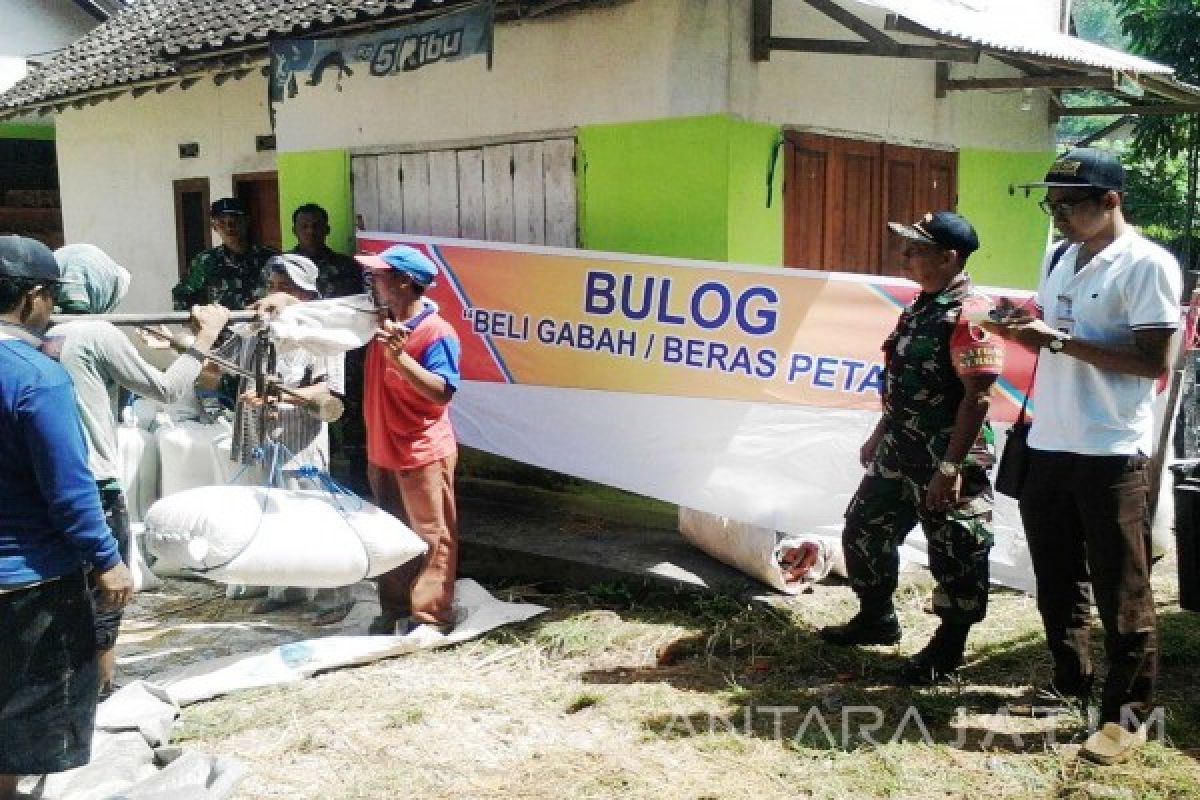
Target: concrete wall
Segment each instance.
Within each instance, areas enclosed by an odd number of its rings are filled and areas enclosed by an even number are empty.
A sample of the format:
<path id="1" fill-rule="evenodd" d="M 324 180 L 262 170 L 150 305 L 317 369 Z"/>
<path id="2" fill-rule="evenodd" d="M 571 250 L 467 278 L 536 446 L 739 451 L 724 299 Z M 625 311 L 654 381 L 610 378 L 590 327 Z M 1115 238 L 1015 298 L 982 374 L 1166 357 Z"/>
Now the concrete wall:
<path id="1" fill-rule="evenodd" d="M 727 108 L 726 20 L 729 3 L 725 0 L 638 0 L 608 8 L 502 25 L 496 29 L 494 68 L 489 72 L 481 56 L 450 64 L 433 65 L 412 74 L 378 79 L 359 69 L 339 85 L 328 77 L 319 87 L 301 86 L 298 95 L 282 104 L 279 114 L 279 146 L 282 151 L 409 144 L 567 128 L 582 125 L 720 113 Z"/>
<path id="2" fill-rule="evenodd" d="M 582 247 L 591 249 L 776 265 L 782 262 L 782 205 L 779 201 L 780 180 L 774 183 L 769 207 L 767 197 L 772 152 L 780 130 L 775 126 L 744 122 L 724 114 L 633 123 L 581 127 L 578 136 L 583 168 L 580 178 Z"/>
<path id="3" fill-rule="evenodd" d="M 213 199 L 231 194 L 233 174 L 275 169 L 275 153 L 255 151 L 255 136 L 269 133 L 265 79 L 256 75 L 218 87 L 204 79 L 185 91 L 173 88 L 160 94 L 153 92 L 136 99 L 128 95 L 81 110 L 68 110 L 59 117 L 57 141 L 66 242 L 89 242 L 104 249 L 133 272 L 134 280 L 123 309 L 131 311 L 169 308 L 169 291 L 178 279 L 172 180 L 208 176 Z M 195 141 L 201 150 L 198 158 L 180 159 L 177 145 Z"/>
<path id="4" fill-rule="evenodd" d="M 498 26 L 493 70 L 489 73 L 482 58 L 431 67 L 404 77 L 374 78 L 361 69 L 339 82 L 329 77 L 318 87 L 305 86 L 279 110 L 279 146 L 282 151 L 387 146 L 603 124 L 727 113 L 749 120 L 913 143 L 1019 150 L 1043 150 L 1052 142 L 1044 95 L 1034 94 L 1032 111 L 1021 112 L 1021 92 L 957 92 L 940 101 L 934 95 L 934 62 L 926 61 L 776 52 L 764 64 L 751 61 L 751 0 L 633 0 L 612 7 Z M 854 38 L 830 19 L 799 1 L 775 3 L 775 35 Z M 1059 0 L 1004 0 L 1026 6 L 1038 26 L 1053 27 Z M 953 76 L 1011 76 L 1018 72 L 986 58 L 980 65 L 955 65 Z M 884 11 L 849 3 L 882 30 Z"/>
<path id="5" fill-rule="evenodd" d="M 862 136 L 902 144 L 934 145 L 957 148 L 974 147 L 1021 151 L 1042 150 L 1052 145 L 1053 137 L 1044 93 L 1033 93 L 1030 112 L 1021 111 L 1022 92 L 958 91 L 941 100 L 935 96 L 935 62 L 925 60 L 800 53 L 774 51 L 767 62 L 752 61 L 750 0 L 734 0 L 741 11 L 732 15 L 731 80 L 733 101 L 730 111 L 746 118 L 837 135 Z M 827 38 L 857 41 L 857 37 L 826 16 L 801 2 L 775 2 L 772 34 L 781 37 Z M 951 77 L 1011 77 L 1020 73 L 985 56 L 980 63 L 951 65 Z M 1028 4 L 1038 25 L 1053 29 L 1053 12 L 1058 0 L 1005 0 L 1006 5 Z M 878 30 L 884 30 L 885 11 L 847 2 Z M 898 40 L 916 44 L 931 44 L 930 40 L 889 33 Z"/>

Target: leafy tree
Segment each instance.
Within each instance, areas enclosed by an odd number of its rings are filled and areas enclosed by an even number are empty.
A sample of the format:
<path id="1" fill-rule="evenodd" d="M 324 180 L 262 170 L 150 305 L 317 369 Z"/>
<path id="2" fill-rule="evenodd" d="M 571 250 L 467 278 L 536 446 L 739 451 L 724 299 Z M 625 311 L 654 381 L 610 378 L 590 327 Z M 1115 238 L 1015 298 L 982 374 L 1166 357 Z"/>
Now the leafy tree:
<path id="1" fill-rule="evenodd" d="M 1183 115 L 1146 116 L 1138 120 L 1130 153 L 1136 162 L 1143 162 L 1149 169 L 1138 177 L 1163 181 L 1162 189 L 1174 186 L 1181 212 L 1171 225 L 1167 218 L 1158 220 L 1178 241 L 1178 248 L 1187 263 L 1196 266 L 1192 256 L 1196 252 L 1194 228 L 1197 210 L 1197 180 L 1200 175 L 1200 113 Z M 1132 51 L 1173 67 L 1179 80 L 1195 85 L 1200 83 L 1200 0 L 1115 0 L 1117 8 L 1122 15 L 1122 28 L 1129 37 Z"/>

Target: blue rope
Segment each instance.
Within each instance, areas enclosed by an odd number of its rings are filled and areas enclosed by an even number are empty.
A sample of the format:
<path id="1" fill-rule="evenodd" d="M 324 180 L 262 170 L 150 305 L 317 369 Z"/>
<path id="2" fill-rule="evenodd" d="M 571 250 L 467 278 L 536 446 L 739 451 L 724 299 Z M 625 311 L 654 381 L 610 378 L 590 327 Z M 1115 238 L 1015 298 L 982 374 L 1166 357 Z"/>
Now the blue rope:
<path id="1" fill-rule="evenodd" d="M 304 464 L 293 470 L 287 470 L 284 474 L 308 480 L 315 483 L 330 495 L 333 502 L 343 512 L 347 511 L 340 501 L 339 495 L 344 495 L 354 501 L 355 505 L 352 510 L 357 511 L 361 510 L 363 506 L 363 501 L 355 492 L 336 481 L 329 472 L 313 464 Z"/>

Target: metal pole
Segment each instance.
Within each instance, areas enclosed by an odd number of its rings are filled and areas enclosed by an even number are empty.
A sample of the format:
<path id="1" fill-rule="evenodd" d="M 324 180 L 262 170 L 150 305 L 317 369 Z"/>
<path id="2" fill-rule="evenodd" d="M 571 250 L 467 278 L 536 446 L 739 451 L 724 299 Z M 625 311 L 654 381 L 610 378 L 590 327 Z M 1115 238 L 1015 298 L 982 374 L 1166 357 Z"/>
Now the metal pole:
<path id="1" fill-rule="evenodd" d="M 56 314 L 51 316 L 51 324 L 61 324 L 82 319 L 97 321 L 105 321 L 120 326 L 173 325 L 186 324 L 191 318 L 190 312 L 180 311 L 178 312 L 118 313 L 98 314 Z M 233 323 L 250 322 L 257 320 L 260 316 L 259 311 L 230 311 L 229 321 Z"/>

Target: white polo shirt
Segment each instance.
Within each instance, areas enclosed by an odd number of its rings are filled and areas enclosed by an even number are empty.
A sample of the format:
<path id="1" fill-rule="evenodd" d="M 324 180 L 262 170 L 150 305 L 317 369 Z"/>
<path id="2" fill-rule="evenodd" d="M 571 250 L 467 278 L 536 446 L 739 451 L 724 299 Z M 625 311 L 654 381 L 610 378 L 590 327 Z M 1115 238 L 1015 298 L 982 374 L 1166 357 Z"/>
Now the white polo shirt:
<path id="1" fill-rule="evenodd" d="M 1073 244 L 1063 254 L 1050 276 L 1046 276 L 1049 258 L 1043 263 L 1038 299 L 1046 324 L 1090 343 L 1132 346 L 1136 329 L 1179 328 L 1182 273 L 1173 255 L 1129 229 L 1077 272 L 1074 266 L 1081 245 Z M 1154 446 L 1152 409 L 1156 380 L 1103 370 L 1065 354 L 1055 354 L 1043 348 L 1038 362 L 1033 400 L 1034 420 L 1028 442 L 1035 449 L 1093 455 L 1151 454 Z"/>

